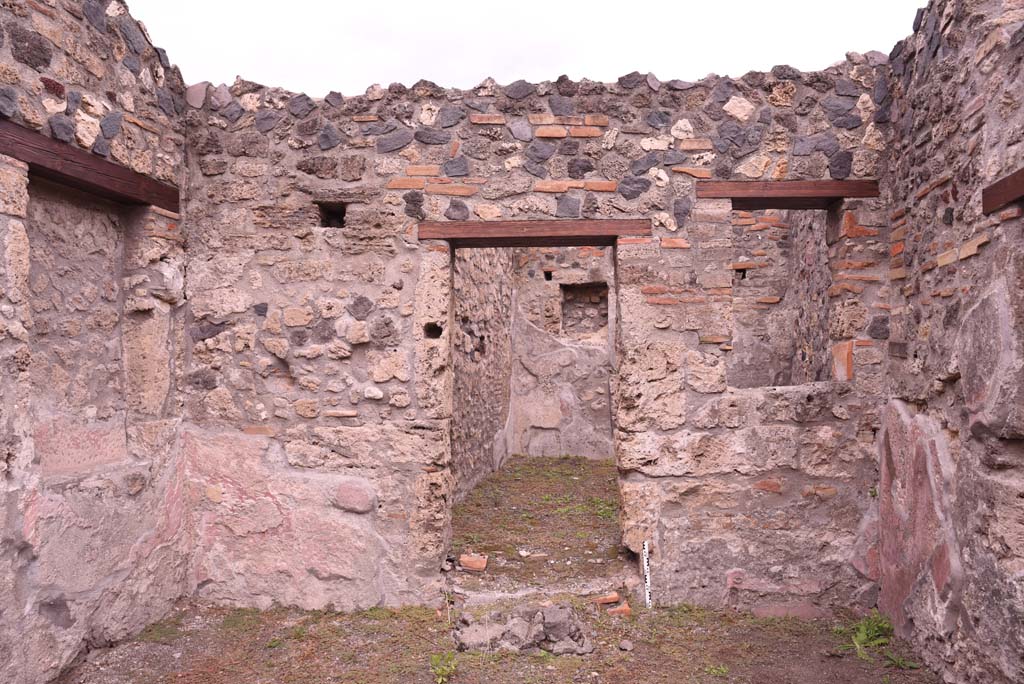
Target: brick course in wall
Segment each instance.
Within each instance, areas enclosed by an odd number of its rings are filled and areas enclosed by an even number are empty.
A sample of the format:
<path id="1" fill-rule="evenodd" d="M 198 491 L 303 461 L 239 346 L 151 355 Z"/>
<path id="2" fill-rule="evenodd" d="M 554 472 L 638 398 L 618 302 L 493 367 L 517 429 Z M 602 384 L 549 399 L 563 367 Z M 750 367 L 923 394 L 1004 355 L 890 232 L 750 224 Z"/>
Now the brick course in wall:
<path id="1" fill-rule="evenodd" d="M 987 217 L 980 214 L 980 188 L 1022 166 L 1020 92 L 1024 16 L 1017 0 L 934 0 L 890 56 L 855 54 L 819 73 L 788 68 L 687 82 L 631 73 L 612 83 L 570 80 L 446 89 L 427 81 L 317 99 L 247 81 L 188 87 L 119 0 L 0 8 L 0 116 L 182 188 L 183 216 L 103 204 L 37 184 L 18 160 L 0 158 L 0 474 L 6 487 L 0 522 L 0 679 L 24 684 L 48 681 L 77 656 L 84 643 L 127 637 L 186 594 L 235 605 L 349 609 L 437 601 L 454 501 L 512 451 L 613 450 L 620 472 L 624 543 L 635 551 L 650 542 L 655 602 L 736 606 L 765 615 L 823 615 L 833 608 L 881 606 L 951 681 L 1011 682 L 1023 673 L 1020 470 L 1021 209 L 1016 204 Z M 615 247 L 452 253 L 447 243 L 418 240 L 419 221 L 648 218 L 653 235 L 620 239 Z M 729 200 L 696 199 L 696 183 L 705 180 L 878 179 L 882 198 L 844 201 L 826 211 L 733 211 Z M 608 283 L 608 324 L 598 339 L 564 339 L 558 284 Z M 60 522 L 71 509 L 83 521 L 82 534 Z M 559 277 L 538 276 L 553 261 Z"/>

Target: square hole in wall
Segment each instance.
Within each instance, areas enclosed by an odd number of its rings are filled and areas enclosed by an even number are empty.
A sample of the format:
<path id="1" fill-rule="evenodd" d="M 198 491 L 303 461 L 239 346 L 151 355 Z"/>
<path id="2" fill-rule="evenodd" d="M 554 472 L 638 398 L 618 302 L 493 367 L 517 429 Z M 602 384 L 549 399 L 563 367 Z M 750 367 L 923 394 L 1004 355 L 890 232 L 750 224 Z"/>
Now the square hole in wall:
<path id="1" fill-rule="evenodd" d="M 561 317 L 562 333 L 569 335 L 585 335 L 599 331 L 608 326 L 608 301 L 609 289 L 607 283 L 601 282 L 578 284 L 561 284 Z"/>
<path id="2" fill-rule="evenodd" d="M 328 202 L 317 202 L 320 220 L 320 226 L 325 227 L 340 228 L 345 226 L 345 222 L 347 205 L 343 202 Z"/>

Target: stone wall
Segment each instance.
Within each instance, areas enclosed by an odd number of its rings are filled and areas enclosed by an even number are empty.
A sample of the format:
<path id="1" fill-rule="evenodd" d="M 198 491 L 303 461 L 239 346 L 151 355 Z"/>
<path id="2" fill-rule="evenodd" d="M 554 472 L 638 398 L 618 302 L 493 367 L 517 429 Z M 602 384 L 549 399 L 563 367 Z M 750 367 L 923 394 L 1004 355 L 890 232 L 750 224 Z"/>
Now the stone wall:
<path id="1" fill-rule="evenodd" d="M 613 446 L 620 467 L 624 541 L 634 551 L 651 542 L 654 601 L 734 605 L 765 614 L 817 615 L 833 606 L 882 607 L 954 680 L 1014 681 L 1022 671 L 1019 369 L 1020 207 L 981 216 L 980 187 L 1021 166 L 1020 82 L 1023 10 L 1018 0 L 935 1 L 891 56 L 854 54 L 820 73 L 787 68 L 692 83 L 632 73 L 610 84 L 570 80 L 444 89 L 428 81 L 318 99 L 246 81 L 188 88 L 118 1 L 8 3 L 0 11 L 0 116 L 182 187 L 185 218 L 120 207 L 38 183 L 17 160 L 0 159 L 0 473 L 5 493 L 0 519 L 0 672 L 13 682 L 45 682 L 84 648 L 127 636 L 186 594 L 236 605 L 348 609 L 436 600 L 454 500 L 513 451 L 599 455 Z M 653 237 L 620 239 L 615 249 L 460 252 L 416 238 L 418 222 L 473 219 L 648 218 Z M 883 198 L 841 203 L 826 212 L 733 212 L 728 200 L 696 200 L 695 181 L 708 178 L 748 180 L 879 178 Z"/>
<path id="2" fill-rule="evenodd" d="M 454 262 L 452 305 L 454 315 L 453 360 L 452 471 L 456 481 L 456 498 L 464 496 L 485 476 L 496 470 L 509 452 L 506 430 L 510 408 L 510 388 L 513 360 L 513 255 L 510 249 L 484 249 L 480 250 L 457 250 Z"/>
<path id="3" fill-rule="evenodd" d="M 192 541 L 186 522 L 183 467 L 176 445 L 181 412 L 171 387 L 182 360 L 183 247 L 178 217 L 155 210 L 117 206 L 31 178 L 23 163 L 3 157 L 0 164 L 0 359 L 4 379 L 0 390 L 0 679 L 17 683 L 50 681 L 85 649 L 125 639 L 164 615 L 176 599 L 190 591 L 186 578 Z M 0 10 L 0 116 L 164 181 L 182 184 L 184 88 L 180 77 L 119 2 L 6 3 Z"/>
<path id="4" fill-rule="evenodd" d="M 518 250 L 515 273 L 515 301 L 513 342 L 512 401 L 509 437 L 512 452 L 540 456 L 576 455 L 594 458 L 613 458 L 610 401 L 610 379 L 614 369 L 614 330 L 617 317 L 613 249 L 584 247 L 580 248 L 539 248 Z"/>
<path id="5" fill-rule="evenodd" d="M 885 407 L 879 451 L 881 466 L 880 500 L 881 608 L 893 618 L 898 630 L 925 651 L 927 661 L 960 682 L 1009 682 L 1024 679 L 1024 512 L 1020 415 L 1022 286 L 1021 209 L 1019 203 L 988 216 L 981 213 L 981 188 L 1024 165 L 1024 122 L 1019 85 L 1024 77 L 1024 6 L 1014 0 L 975 2 L 933 2 L 917 17 L 915 34 L 892 51 L 893 124 L 898 132 L 890 170 L 883 183 L 891 214 L 889 281 L 892 313 L 888 355 L 891 399 Z"/>

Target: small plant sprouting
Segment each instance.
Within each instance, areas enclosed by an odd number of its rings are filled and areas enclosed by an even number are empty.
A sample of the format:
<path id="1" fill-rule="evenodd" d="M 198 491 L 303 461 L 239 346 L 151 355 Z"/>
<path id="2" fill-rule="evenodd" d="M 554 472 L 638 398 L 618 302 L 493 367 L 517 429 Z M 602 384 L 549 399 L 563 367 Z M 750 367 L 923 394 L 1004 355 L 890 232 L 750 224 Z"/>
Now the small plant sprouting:
<path id="1" fill-rule="evenodd" d="M 920 664 L 906 659 L 887 651 L 885 654 L 886 662 L 886 666 L 901 670 L 913 670 L 920 669 Z"/>
<path id="2" fill-rule="evenodd" d="M 729 674 L 729 668 L 724 665 L 713 665 L 705 668 L 706 673 L 714 676 L 723 677 Z"/>
<path id="3" fill-rule="evenodd" d="M 435 684 L 448 684 L 455 673 L 457 668 L 457 661 L 454 652 L 447 651 L 439 654 L 434 654 L 430 656 L 430 668 L 434 678 Z"/>
<path id="4" fill-rule="evenodd" d="M 844 647 L 855 650 L 857 657 L 868 661 L 872 660 L 869 649 L 888 645 L 893 632 L 893 628 L 891 622 L 876 610 L 872 610 L 870 614 L 861 619 L 850 628 L 835 630 L 836 634 L 844 634 L 850 637 L 852 643 Z"/>

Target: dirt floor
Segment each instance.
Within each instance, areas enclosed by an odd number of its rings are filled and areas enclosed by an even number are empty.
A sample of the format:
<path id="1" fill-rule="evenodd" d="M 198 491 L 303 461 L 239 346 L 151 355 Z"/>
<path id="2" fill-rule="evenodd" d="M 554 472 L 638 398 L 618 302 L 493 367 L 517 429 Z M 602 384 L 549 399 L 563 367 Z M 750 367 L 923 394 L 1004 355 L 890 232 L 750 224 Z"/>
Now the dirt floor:
<path id="1" fill-rule="evenodd" d="M 495 474 L 481 482 L 453 512 L 453 562 L 464 552 L 488 556 L 487 572 L 479 574 L 455 570 L 450 576 L 453 593 L 473 601 L 488 600 L 540 591 L 550 594 L 623 590 L 625 584 L 639 584 L 635 558 L 620 544 L 619 501 L 616 466 L 613 460 L 593 460 L 580 457 L 540 458 L 513 456 Z"/>
<path id="2" fill-rule="evenodd" d="M 376 609 L 354 614 L 276 609 L 264 612 L 187 604 L 128 643 L 93 652 L 60 680 L 60 684 L 557 684 L 640 684 L 660 682 L 675 684 L 939 684 L 938 677 L 918 665 L 906 647 L 891 638 L 886 620 L 848 616 L 816 621 L 770 618 L 683 606 L 647 610 L 633 597 L 631 616 L 611 616 L 591 599 L 615 589 L 624 594 L 637 583 L 635 560 L 618 544 L 618 498 L 614 463 L 573 458 L 549 459 L 514 458 L 498 473 L 482 483 L 455 511 L 453 557 L 465 551 L 489 555 L 488 568 L 480 574 L 453 568 L 448 574 L 449 595 L 437 608 Z M 547 601 L 573 605 L 596 649 L 587 656 L 555 656 L 546 652 L 460 652 L 451 631 L 463 612 L 479 614 Z"/>

